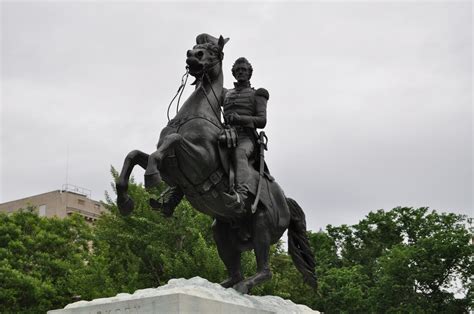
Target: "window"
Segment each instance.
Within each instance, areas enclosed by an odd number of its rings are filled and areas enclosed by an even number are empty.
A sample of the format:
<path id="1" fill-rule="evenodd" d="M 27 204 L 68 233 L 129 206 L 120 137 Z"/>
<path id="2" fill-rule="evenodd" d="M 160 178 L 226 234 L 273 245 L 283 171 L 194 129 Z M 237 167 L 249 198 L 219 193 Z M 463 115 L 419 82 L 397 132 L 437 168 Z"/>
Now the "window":
<path id="1" fill-rule="evenodd" d="M 78 204 L 80 205 L 84 205 L 85 203 L 85 201 L 84 200 L 78 199 Z"/>
<path id="2" fill-rule="evenodd" d="M 39 216 L 42 217 L 46 216 L 46 205 L 40 205 L 39 208 Z"/>

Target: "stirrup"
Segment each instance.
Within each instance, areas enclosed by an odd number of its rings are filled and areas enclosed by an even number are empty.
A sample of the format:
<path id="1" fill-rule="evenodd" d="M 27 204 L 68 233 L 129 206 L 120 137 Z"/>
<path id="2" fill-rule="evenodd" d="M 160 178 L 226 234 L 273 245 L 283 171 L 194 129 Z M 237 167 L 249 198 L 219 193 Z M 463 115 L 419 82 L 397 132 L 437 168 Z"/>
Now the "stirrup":
<path id="1" fill-rule="evenodd" d="M 228 196 L 227 197 L 227 198 L 233 200 L 230 202 L 225 204 L 226 207 L 236 211 L 239 214 L 244 213 L 246 212 L 245 207 L 245 202 L 243 198 L 241 197 L 240 193 L 238 193 L 234 191 L 234 192 L 235 193 L 231 194 L 224 192 L 224 195 Z"/>

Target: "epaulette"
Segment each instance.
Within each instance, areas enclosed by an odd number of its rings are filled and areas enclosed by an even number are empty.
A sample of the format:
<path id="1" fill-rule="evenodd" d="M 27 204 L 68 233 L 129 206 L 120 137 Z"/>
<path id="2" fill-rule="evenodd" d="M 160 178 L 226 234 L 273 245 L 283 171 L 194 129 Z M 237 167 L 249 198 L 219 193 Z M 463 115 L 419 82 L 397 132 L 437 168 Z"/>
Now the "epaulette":
<path id="1" fill-rule="evenodd" d="M 255 95 L 257 96 L 261 96 L 268 100 L 269 98 L 269 94 L 267 90 L 263 88 L 260 88 L 256 90 Z"/>

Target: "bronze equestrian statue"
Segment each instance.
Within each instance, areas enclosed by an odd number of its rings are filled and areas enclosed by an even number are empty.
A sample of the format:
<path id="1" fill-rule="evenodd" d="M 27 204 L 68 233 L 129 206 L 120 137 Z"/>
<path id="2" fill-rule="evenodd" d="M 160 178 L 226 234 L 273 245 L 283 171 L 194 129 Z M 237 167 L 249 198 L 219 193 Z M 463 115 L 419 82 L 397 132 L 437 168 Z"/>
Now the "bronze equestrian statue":
<path id="1" fill-rule="evenodd" d="M 249 161 L 248 174 L 245 184 L 245 196 L 242 206 L 235 206 L 235 193 L 233 189 L 235 173 L 230 161 L 236 144 L 235 134 L 238 118 L 231 118 L 225 115 L 226 106 L 224 102 L 224 114 L 226 125 L 221 120 L 221 112 L 222 100 L 226 98 L 229 104 L 232 91 L 224 91 L 222 69 L 223 49 L 228 40 L 222 37 L 216 38 L 207 34 L 197 35 L 195 47 L 187 51 L 186 63 L 190 75 L 195 77 L 195 89 L 175 116 L 161 132 L 156 151 L 149 155 L 137 150 L 130 152 L 125 159 L 120 175 L 116 183 L 118 208 L 123 215 L 129 215 L 134 207 L 133 201 L 127 193 L 129 177 L 135 164 L 145 169 L 145 187 L 150 188 L 157 186 L 163 180 L 170 188 L 164 194 L 162 201 L 150 200 L 151 207 L 160 208 L 166 216 L 172 215 L 174 209 L 184 196 L 197 210 L 214 218 L 212 227 L 219 255 L 225 264 L 229 278 L 220 284 L 225 287 L 232 287 L 242 293 L 248 293 L 253 286 L 270 279 L 272 275 L 269 266 L 269 253 L 270 245 L 278 241 L 288 228 L 288 249 L 295 265 L 302 274 L 305 282 L 316 288 L 317 283 L 314 271 L 315 265 L 314 257 L 307 238 L 305 216 L 299 205 L 293 200 L 285 196 L 283 191 L 267 171 L 263 174 L 254 168 L 263 169 L 263 163 L 259 163 L 258 154 L 252 154 Z M 241 252 L 253 249 L 255 253 L 258 273 L 248 278 L 243 278 L 241 270 Z M 260 126 L 253 124 L 252 128 Z"/>

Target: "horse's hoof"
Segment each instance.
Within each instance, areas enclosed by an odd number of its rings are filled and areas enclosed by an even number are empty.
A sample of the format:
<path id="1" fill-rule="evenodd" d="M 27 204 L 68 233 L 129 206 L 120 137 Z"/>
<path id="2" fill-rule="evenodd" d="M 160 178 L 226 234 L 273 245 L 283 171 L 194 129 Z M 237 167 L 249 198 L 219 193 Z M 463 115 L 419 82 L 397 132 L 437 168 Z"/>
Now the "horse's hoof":
<path id="1" fill-rule="evenodd" d="M 156 173 L 152 174 L 145 174 L 144 178 L 145 188 L 147 189 L 151 189 L 157 187 L 161 182 L 161 177 L 159 173 Z"/>
<path id="2" fill-rule="evenodd" d="M 134 203 L 132 199 L 128 196 L 124 198 L 126 199 L 118 198 L 117 200 L 117 204 L 119 211 L 121 215 L 126 216 L 130 215 L 134 208 Z"/>
<path id="3" fill-rule="evenodd" d="M 240 274 L 239 276 L 231 277 L 227 279 L 220 283 L 220 285 L 224 288 L 228 288 L 233 286 L 240 282 L 244 279 Z"/>
<path id="4" fill-rule="evenodd" d="M 248 286 L 245 282 L 246 281 L 242 281 L 233 286 L 233 288 L 237 291 L 242 294 L 248 294 L 249 290 L 250 290 Z"/>

